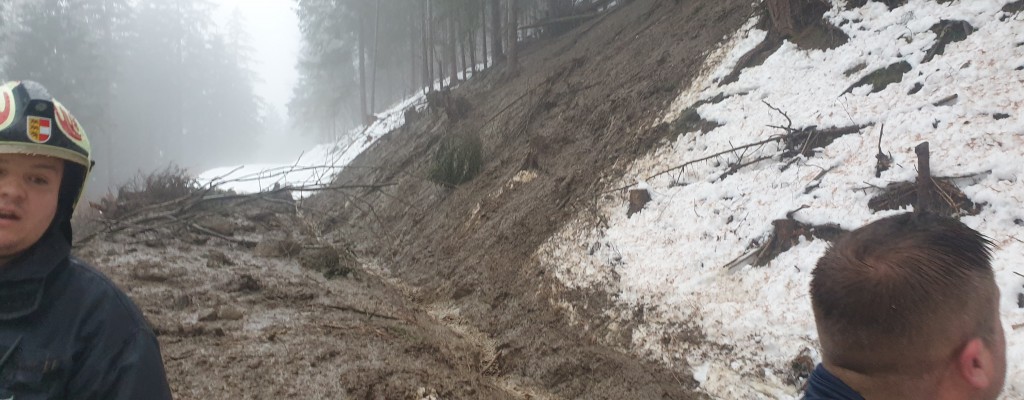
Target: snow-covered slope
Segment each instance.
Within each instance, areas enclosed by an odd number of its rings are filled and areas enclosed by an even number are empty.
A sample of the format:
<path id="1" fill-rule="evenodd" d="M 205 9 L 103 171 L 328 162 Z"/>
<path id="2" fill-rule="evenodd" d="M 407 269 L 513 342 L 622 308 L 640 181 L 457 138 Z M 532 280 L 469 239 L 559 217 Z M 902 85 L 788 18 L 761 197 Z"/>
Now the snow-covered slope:
<path id="1" fill-rule="evenodd" d="M 977 175 L 958 183 L 968 198 L 986 204 L 979 215 L 963 217 L 964 223 L 992 237 L 998 246 L 993 262 L 1002 295 L 1002 318 L 1007 337 L 1009 369 L 1003 398 L 1024 399 L 1024 309 L 1018 307 L 1018 294 L 1024 291 L 1024 261 L 1024 166 L 1024 14 L 1012 15 L 1000 11 L 1006 0 L 959 0 L 940 5 L 933 1 L 915 0 L 892 11 L 876 2 L 848 11 L 837 7 L 825 16 L 850 36 L 850 42 L 832 51 L 804 51 L 787 42 L 761 66 L 746 69 L 737 81 L 721 88 L 715 81 L 729 73 L 737 60 L 766 36 L 751 23 L 718 54 L 710 55 L 706 75 L 683 94 L 663 119 L 670 122 L 697 101 L 724 94 L 726 99 L 698 107 L 701 118 L 723 124 L 709 133 L 689 132 L 633 165 L 628 175 L 608 188 L 637 183 L 651 192 L 653 199 L 642 212 L 626 218 L 625 195 L 602 199 L 601 211 L 608 224 L 591 224 L 593 215 L 583 215 L 545 245 L 537 254 L 568 286 L 597 288 L 615 294 L 626 308 L 643 307 L 645 317 L 633 340 L 639 352 L 664 362 L 689 361 L 702 390 L 716 398 L 796 398 L 800 389 L 785 382 L 791 360 L 803 352 L 818 360 L 815 327 L 807 293 L 812 267 L 827 247 L 823 240 L 803 241 L 764 267 L 726 265 L 749 251 L 751 243 L 767 239 L 774 221 L 795 210 L 794 219 L 811 224 L 835 223 L 848 230 L 897 211 L 871 212 L 867 201 L 890 182 L 915 180 L 917 160 L 913 147 L 923 141 L 931 142 L 931 172 L 936 176 Z M 758 162 L 720 180 L 730 163 L 743 163 L 781 150 L 776 142 L 746 149 L 652 178 L 657 173 L 686 162 L 785 133 L 768 125 L 787 126 L 788 120 L 767 103 L 788 114 L 794 128 L 864 126 L 860 132 L 844 136 L 786 169 L 779 158 Z M 922 62 L 938 36 L 929 29 L 941 20 L 965 20 L 977 30 L 966 39 L 947 46 L 944 54 Z M 901 80 L 874 94 L 869 84 L 843 92 L 865 74 L 904 60 L 913 68 Z M 893 168 L 876 178 L 874 171 L 880 128 L 884 124 L 882 148 L 893 155 Z M 707 341 L 698 347 L 666 338 L 697 327 Z M 861 63 L 866 64 L 860 73 L 843 74 Z M 935 105 L 955 94 L 956 100 Z"/>
<path id="2" fill-rule="evenodd" d="M 414 106 L 420 112 L 426 105 L 426 96 L 422 91 L 399 102 L 383 112 L 376 114 L 377 120 L 368 126 L 363 125 L 353 129 L 342 142 L 321 144 L 302 154 L 291 164 L 267 164 L 259 163 L 235 166 L 218 167 L 200 173 L 197 177 L 198 183 L 205 186 L 212 185 L 224 190 L 230 190 L 239 193 L 254 193 L 271 190 L 278 186 L 299 189 L 292 192 L 294 198 L 308 197 L 318 189 L 330 184 L 338 173 L 364 151 L 379 139 L 405 123 L 404 111 Z M 473 77 L 475 71 L 485 69 L 484 64 L 478 64 L 471 70 L 459 71 L 458 76 L 460 80 L 465 80 Z M 445 78 L 439 82 L 446 87 L 451 87 L 451 78 Z M 438 85 L 438 81 L 434 81 L 432 85 Z"/>
<path id="3" fill-rule="evenodd" d="M 213 185 L 225 190 L 232 190 L 238 193 L 253 193 L 270 190 L 276 187 L 286 187 L 300 190 L 293 191 L 293 196 L 297 198 L 307 196 L 316 190 L 332 183 L 334 176 L 377 140 L 394 129 L 404 124 L 404 111 L 408 108 L 414 106 L 418 108 L 425 106 L 425 96 L 421 93 L 404 100 L 387 110 L 377 115 L 378 120 L 368 127 L 358 127 L 348 135 L 350 142 L 322 144 L 301 155 L 295 162 L 287 164 L 253 164 L 215 168 L 202 173 L 196 178 L 201 185 Z"/>

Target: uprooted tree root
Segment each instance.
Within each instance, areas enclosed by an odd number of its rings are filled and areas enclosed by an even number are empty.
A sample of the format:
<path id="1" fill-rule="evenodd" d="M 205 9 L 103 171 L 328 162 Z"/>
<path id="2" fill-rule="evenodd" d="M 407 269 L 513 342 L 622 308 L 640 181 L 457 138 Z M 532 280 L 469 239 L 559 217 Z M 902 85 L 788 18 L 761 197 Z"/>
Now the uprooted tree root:
<path id="1" fill-rule="evenodd" d="M 777 257 L 799 243 L 802 236 L 805 240 L 819 239 L 829 241 L 834 241 L 845 231 L 837 225 L 830 224 L 826 225 L 813 225 L 800 222 L 791 217 L 786 219 L 780 219 L 772 222 L 773 230 L 767 241 L 759 247 L 752 262 L 753 266 L 765 266 Z"/>
<path id="2" fill-rule="evenodd" d="M 950 216 L 977 215 L 982 209 L 982 204 L 976 204 L 965 195 L 953 182 L 952 178 L 936 178 L 932 179 L 934 186 L 930 192 L 932 212 Z M 873 211 L 905 209 L 909 206 L 918 204 L 918 191 L 916 182 L 895 182 L 885 187 L 882 192 L 869 200 L 868 207 Z"/>
<path id="3" fill-rule="evenodd" d="M 825 129 L 819 129 L 815 126 L 805 128 L 793 131 L 785 137 L 785 149 L 782 154 L 783 158 L 788 158 L 800 155 L 807 157 L 813 156 L 815 149 L 826 147 L 840 137 L 850 134 L 859 133 L 865 126 L 855 125 L 854 126 L 836 127 Z"/>
<path id="4" fill-rule="evenodd" d="M 818 239 L 833 242 L 847 231 L 835 224 L 817 225 L 808 224 L 798 221 L 793 218 L 794 211 L 787 214 L 787 218 L 772 221 L 773 229 L 767 240 L 763 244 L 757 241 L 751 242 L 751 250 L 731 262 L 725 266 L 731 270 L 749 264 L 756 266 L 766 266 L 777 257 L 799 243 L 801 238 L 808 240 Z"/>
<path id="5" fill-rule="evenodd" d="M 764 40 L 754 48 L 741 57 L 731 73 L 721 80 L 721 86 L 736 81 L 743 69 L 760 65 L 771 55 L 779 49 L 785 40 L 789 40 L 802 49 L 834 49 L 848 42 L 849 38 L 843 31 L 824 19 L 824 14 L 832 7 L 828 1 L 818 0 L 767 0 L 759 26 L 769 32 Z"/>
<path id="6" fill-rule="evenodd" d="M 937 35 L 935 44 L 927 51 L 922 63 L 930 62 L 936 55 L 943 55 L 946 46 L 952 43 L 963 41 L 976 30 L 971 24 L 965 21 L 957 20 L 941 20 L 940 22 L 933 25 L 930 30 Z"/>
<path id="7" fill-rule="evenodd" d="M 901 209 L 910 205 L 914 206 L 915 212 L 924 213 L 931 213 L 950 216 L 975 215 L 981 211 L 981 205 L 973 202 L 948 178 L 936 178 L 931 173 L 929 143 L 924 142 L 915 147 L 915 152 L 918 157 L 918 176 L 915 182 L 892 183 L 879 195 L 869 200 L 869 206 L 873 211 Z"/>

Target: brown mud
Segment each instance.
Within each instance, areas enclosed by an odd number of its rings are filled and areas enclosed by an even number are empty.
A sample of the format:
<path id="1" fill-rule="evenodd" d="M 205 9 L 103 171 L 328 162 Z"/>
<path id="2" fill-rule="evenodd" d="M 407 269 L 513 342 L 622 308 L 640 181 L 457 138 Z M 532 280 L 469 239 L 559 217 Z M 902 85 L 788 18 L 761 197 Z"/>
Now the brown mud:
<path id="1" fill-rule="evenodd" d="M 633 161 L 679 133 L 658 121 L 672 102 L 700 72 L 706 57 L 750 17 L 752 10 L 749 1 L 633 0 L 560 36 L 529 43 L 522 51 L 519 72 L 509 76 L 500 65 L 453 89 L 451 95 L 464 99 L 456 122 L 446 111 L 429 111 L 375 143 L 340 176 L 338 184 L 393 184 L 385 187 L 325 192 L 294 205 L 282 199 L 232 202 L 203 211 L 219 217 L 218 237 L 209 235 L 214 227 L 143 231 L 145 238 L 125 233 L 103 235 L 77 251 L 80 256 L 99 265 L 137 301 L 158 332 L 173 388 L 178 399 L 282 397 L 308 399 L 702 399 L 688 370 L 648 361 L 632 352 L 632 324 L 606 315 L 615 302 L 607 293 L 565 289 L 534 258 L 539 247 L 573 217 L 590 210 L 600 192 Z M 446 134 L 476 135 L 482 142 L 483 162 L 478 176 L 455 187 L 440 186 L 427 179 L 435 153 Z M 281 243 L 300 243 L 301 251 L 279 251 Z M 326 247 L 338 252 L 324 261 L 315 255 Z M 334 263 L 353 259 L 361 264 L 336 267 Z"/>

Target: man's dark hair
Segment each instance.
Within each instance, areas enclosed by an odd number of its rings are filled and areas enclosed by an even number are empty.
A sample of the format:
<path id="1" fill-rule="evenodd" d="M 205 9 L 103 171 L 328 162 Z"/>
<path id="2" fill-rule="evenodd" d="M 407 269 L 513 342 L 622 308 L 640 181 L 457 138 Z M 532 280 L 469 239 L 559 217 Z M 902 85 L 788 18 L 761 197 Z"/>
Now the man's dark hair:
<path id="1" fill-rule="evenodd" d="M 907 213 L 880 219 L 845 235 L 819 260 L 812 274 L 810 292 L 824 358 L 834 365 L 865 374 L 909 374 L 924 373 L 952 354 L 956 347 L 971 337 L 980 337 L 991 342 L 996 330 L 998 293 L 991 265 L 991 240 L 955 219 L 926 214 Z"/>

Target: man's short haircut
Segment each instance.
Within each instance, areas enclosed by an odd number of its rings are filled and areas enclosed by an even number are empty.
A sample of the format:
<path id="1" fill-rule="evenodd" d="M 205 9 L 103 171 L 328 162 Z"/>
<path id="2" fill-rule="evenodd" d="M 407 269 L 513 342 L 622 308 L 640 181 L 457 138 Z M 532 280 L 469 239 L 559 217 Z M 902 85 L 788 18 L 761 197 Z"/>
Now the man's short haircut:
<path id="1" fill-rule="evenodd" d="M 998 297 L 991 264 L 991 240 L 955 219 L 926 214 L 906 213 L 877 220 L 845 235 L 820 258 L 812 275 L 810 292 L 824 358 L 834 365 L 864 374 L 926 374 L 940 362 L 954 355 L 960 345 L 971 337 L 981 337 L 990 342 L 996 333 Z"/>

